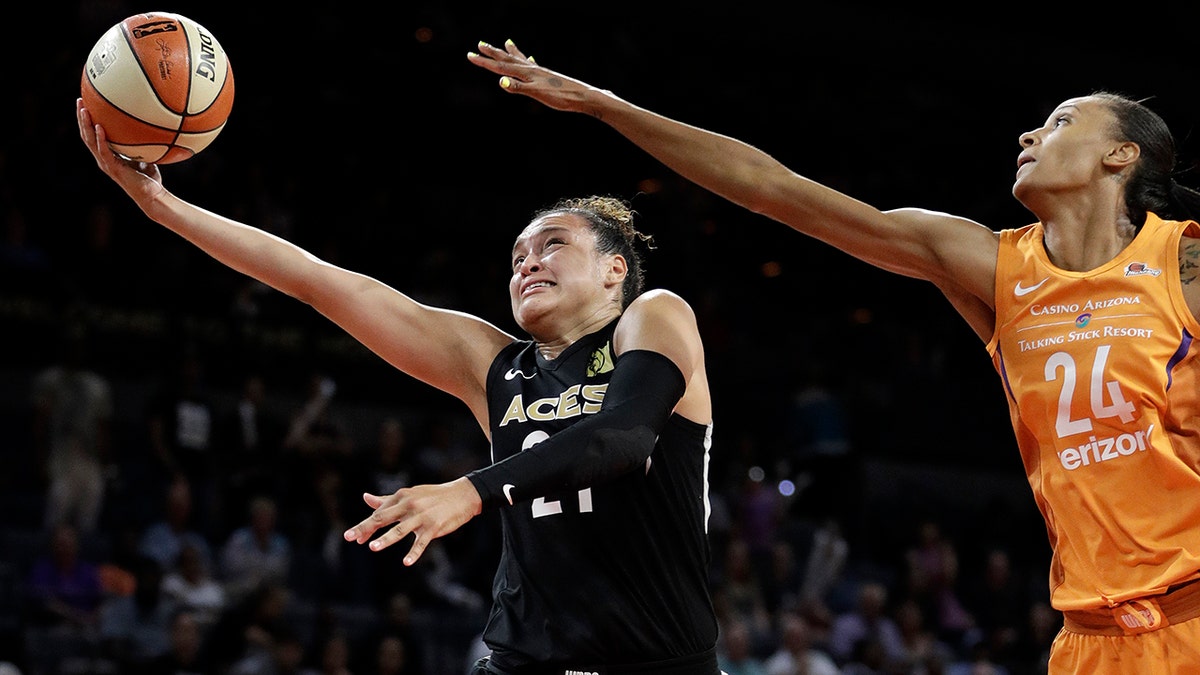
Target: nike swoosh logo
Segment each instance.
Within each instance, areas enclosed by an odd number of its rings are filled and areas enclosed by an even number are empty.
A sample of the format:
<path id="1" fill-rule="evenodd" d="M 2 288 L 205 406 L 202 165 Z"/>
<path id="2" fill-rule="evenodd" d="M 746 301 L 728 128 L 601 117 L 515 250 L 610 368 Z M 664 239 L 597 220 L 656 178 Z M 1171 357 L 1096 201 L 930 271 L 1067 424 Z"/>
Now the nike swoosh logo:
<path id="1" fill-rule="evenodd" d="M 518 375 L 527 380 L 530 379 L 536 375 L 536 371 L 533 373 L 528 375 L 524 374 L 521 370 L 515 368 L 510 370 L 504 375 L 505 380 L 512 380 Z"/>
<path id="2" fill-rule="evenodd" d="M 515 485 L 506 483 L 502 486 L 502 490 L 505 496 L 508 501 L 510 506 L 513 505 L 513 498 L 511 492 Z"/>
<path id="3" fill-rule="evenodd" d="M 1014 288 L 1014 296 L 1021 297 L 1036 290 L 1042 286 L 1048 279 L 1048 277 L 1029 287 L 1022 286 L 1021 282 L 1017 282 Z"/>

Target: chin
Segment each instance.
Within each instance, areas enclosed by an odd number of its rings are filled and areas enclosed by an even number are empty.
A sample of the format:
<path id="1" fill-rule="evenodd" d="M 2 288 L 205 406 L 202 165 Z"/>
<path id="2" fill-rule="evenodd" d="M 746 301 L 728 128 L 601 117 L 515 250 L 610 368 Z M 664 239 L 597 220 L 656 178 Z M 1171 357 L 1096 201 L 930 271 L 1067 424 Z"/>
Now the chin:
<path id="1" fill-rule="evenodd" d="M 1030 188 L 1022 185 L 1021 181 L 1017 180 L 1012 187 L 1012 196 L 1028 210 L 1033 211 L 1031 204 L 1030 199 L 1036 192 Z"/>
<path id="2" fill-rule="evenodd" d="M 536 326 L 542 323 L 548 313 L 546 310 L 532 308 L 528 306 L 524 306 L 514 310 L 513 315 L 517 325 L 527 332 L 532 332 Z"/>

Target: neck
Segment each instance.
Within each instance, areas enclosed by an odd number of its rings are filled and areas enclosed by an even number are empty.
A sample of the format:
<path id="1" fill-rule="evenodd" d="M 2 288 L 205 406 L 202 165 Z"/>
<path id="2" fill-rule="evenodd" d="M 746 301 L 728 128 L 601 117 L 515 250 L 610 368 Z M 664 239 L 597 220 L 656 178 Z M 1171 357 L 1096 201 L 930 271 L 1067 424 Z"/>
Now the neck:
<path id="1" fill-rule="evenodd" d="M 1081 205 L 1077 203 L 1036 213 L 1045 230 L 1044 244 L 1048 256 L 1053 264 L 1064 270 L 1080 272 L 1094 269 L 1110 261 L 1122 252 L 1136 237 L 1137 229 L 1128 217 L 1123 202 L 1106 199 L 1103 204 L 1090 203 Z"/>
<path id="2" fill-rule="evenodd" d="M 619 308 L 612 306 L 606 306 L 600 310 L 584 317 L 551 337 L 533 335 L 539 353 L 548 360 L 555 360 L 569 346 L 583 337 L 601 329 L 621 313 Z"/>

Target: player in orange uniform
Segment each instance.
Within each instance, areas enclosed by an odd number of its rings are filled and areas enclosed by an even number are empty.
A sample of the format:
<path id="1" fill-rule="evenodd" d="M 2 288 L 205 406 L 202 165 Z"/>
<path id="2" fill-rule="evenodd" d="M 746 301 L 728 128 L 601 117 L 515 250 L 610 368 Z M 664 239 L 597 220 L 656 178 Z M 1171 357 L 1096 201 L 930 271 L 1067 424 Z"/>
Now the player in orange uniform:
<path id="1" fill-rule="evenodd" d="M 834 246 L 876 266 L 936 284 L 984 342 L 1004 386 L 1022 458 L 1053 549 L 1050 583 L 1052 605 L 1064 613 L 1065 625 L 1051 649 L 1051 674 L 1200 673 L 1200 474 L 1200 322 L 1200 193 L 1174 182 L 1175 143 L 1163 120 L 1141 103 L 1107 92 L 1065 100 L 1039 127 L 1020 135 L 1013 195 L 1038 219 L 1033 225 L 996 231 L 964 217 L 912 208 L 883 211 L 798 175 L 761 151 L 742 142 L 658 115 L 604 91 L 537 65 L 509 41 L 503 49 L 482 43 L 469 60 L 501 77 L 500 87 L 558 109 L 597 117 L 686 178 L 738 204 Z"/>

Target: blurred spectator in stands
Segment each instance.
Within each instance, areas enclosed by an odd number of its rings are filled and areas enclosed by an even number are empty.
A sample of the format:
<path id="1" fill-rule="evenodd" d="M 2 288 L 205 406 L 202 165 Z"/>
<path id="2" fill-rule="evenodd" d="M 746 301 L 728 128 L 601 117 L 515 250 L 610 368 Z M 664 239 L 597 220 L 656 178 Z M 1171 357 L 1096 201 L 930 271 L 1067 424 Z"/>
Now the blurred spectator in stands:
<path id="1" fill-rule="evenodd" d="M 194 622 L 205 637 L 211 630 L 227 607 L 228 603 L 224 586 L 213 575 L 210 567 L 211 563 L 206 553 L 192 544 L 185 544 L 180 552 L 175 567 L 167 571 L 162 582 L 162 593 L 180 608 L 188 611 L 190 621 Z"/>
<path id="2" fill-rule="evenodd" d="M 265 377 L 257 372 L 248 372 L 243 378 L 237 399 L 232 408 L 224 411 L 219 419 L 216 452 L 221 469 L 222 511 L 223 518 L 240 518 L 253 494 L 269 494 L 278 498 L 285 487 L 280 475 L 280 458 L 283 439 L 287 426 L 287 420 L 270 405 Z M 222 522 L 222 529 L 232 529 L 232 523 Z"/>
<path id="3" fill-rule="evenodd" d="M 974 620 L 966 610 L 959 596 L 959 555 L 955 541 L 945 535 L 939 523 L 929 518 L 918 523 L 916 539 L 904 552 L 907 595 L 921 603 L 923 612 L 928 619 L 930 628 L 935 630 L 940 638 L 954 645 L 962 645 L 965 634 L 974 626 Z"/>
<path id="4" fill-rule="evenodd" d="M 372 575 L 375 563 L 369 552 L 360 547 L 347 547 L 343 534 L 350 523 L 345 516 L 348 502 L 355 501 L 355 497 L 347 493 L 346 481 L 340 473 L 331 471 L 324 474 L 316 487 L 317 511 L 293 538 L 294 566 L 297 591 L 306 597 L 324 602 L 370 604 L 375 600 L 378 588 L 373 582 Z"/>
<path id="5" fill-rule="evenodd" d="M 268 659 L 277 632 L 291 625 L 296 629 L 293 613 L 293 598 L 290 589 L 281 584 L 265 583 L 253 589 L 246 597 L 231 599 L 231 604 L 211 632 L 208 640 L 217 672 L 227 673 L 233 664 L 250 660 L 264 662 Z"/>
<path id="6" fill-rule="evenodd" d="M 178 607 L 171 617 L 169 633 L 170 646 L 167 652 L 146 662 L 140 669 L 126 675 L 198 675 L 215 672 L 210 650 L 206 649 L 203 631 L 193 611 Z"/>
<path id="7" fill-rule="evenodd" d="M 905 653 L 903 659 L 891 664 L 892 670 L 913 675 L 933 675 L 941 672 L 956 660 L 956 648 L 942 641 L 928 626 L 923 609 L 919 603 L 910 598 L 900 603 L 895 612 L 895 619 L 899 629 Z"/>
<path id="8" fill-rule="evenodd" d="M 1050 646 L 1063 625 L 1063 616 L 1060 612 L 1052 608 L 1047 599 L 1040 599 L 1031 603 L 1017 641 L 1010 651 L 1011 658 L 1007 662 L 1012 675 L 1043 675 L 1047 674 Z"/>
<path id="9" fill-rule="evenodd" d="M 465 440 L 459 436 L 454 417 L 447 415 L 437 415 L 427 419 L 427 424 L 423 431 L 422 442 L 412 456 L 416 474 L 413 479 L 422 483 L 447 482 L 489 463 L 488 448 Z M 472 434 L 476 430 L 468 426 Z"/>
<path id="10" fill-rule="evenodd" d="M 219 576 L 231 598 L 240 599 L 264 583 L 285 585 L 289 584 L 292 561 L 292 545 L 289 539 L 278 527 L 278 511 L 276 501 L 270 497 L 261 495 L 251 499 L 245 523 L 233 531 L 222 546 L 220 556 Z"/>
<path id="11" fill-rule="evenodd" d="M 103 593 L 97 562 L 81 557 L 79 533 L 73 524 L 63 522 L 56 526 L 48 533 L 45 551 L 36 557 L 28 574 L 25 601 L 26 614 L 24 623 L 27 637 L 38 645 L 30 650 L 49 657 L 81 652 L 94 643 Z"/>
<path id="12" fill-rule="evenodd" d="M 304 666 L 306 647 L 299 633 L 293 628 L 286 625 L 279 625 L 270 633 L 262 647 L 249 653 L 234 663 L 228 671 L 228 675 L 318 675 L 315 671 Z"/>
<path id="13" fill-rule="evenodd" d="M 162 569 L 168 570 L 176 567 L 182 550 L 186 547 L 192 547 L 200 554 L 206 565 L 211 566 L 213 562 L 212 550 L 207 537 L 193 525 L 194 506 L 191 484 L 185 477 L 177 476 L 166 487 L 163 497 L 163 510 L 161 516 L 152 521 L 141 534 L 138 549 L 141 554 L 156 561 Z"/>
<path id="14" fill-rule="evenodd" d="M 763 661 L 767 675 L 840 675 L 840 671 L 833 659 L 828 653 L 814 646 L 811 628 L 807 619 L 799 612 L 786 610 L 779 613 L 777 622 L 779 635 L 777 648 Z"/>
<path id="15" fill-rule="evenodd" d="M 977 642 L 969 648 L 967 656 L 949 664 L 944 670 L 945 675 L 1010 675 L 1007 669 L 996 661 L 989 648 L 985 642 Z"/>
<path id="16" fill-rule="evenodd" d="M 365 467 L 368 474 L 365 481 L 355 483 L 369 486 L 368 492 L 375 494 L 392 494 L 401 488 L 414 485 L 413 468 L 413 458 L 408 455 L 408 437 L 406 427 L 399 417 L 389 416 L 380 421 L 373 450 Z"/>
<path id="17" fill-rule="evenodd" d="M 995 547 L 986 550 L 983 568 L 979 573 L 970 576 L 963 593 L 964 604 L 975 621 L 975 632 L 971 642 L 978 640 L 984 641 L 995 658 L 1006 661 L 1019 637 L 1024 623 L 1028 616 L 1030 603 L 1025 582 L 1015 572 L 1009 552 L 1003 548 Z"/>
<path id="18" fill-rule="evenodd" d="M 735 530 L 744 546 L 750 568 L 749 574 L 764 583 L 769 579 L 772 566 L 773 550 L 782 517 L 784 504 L 774 482 L 769 480 L 765 469 L 760 466 L 751 466 L 744 476 L 742 484 L 731 498 Z M 751 451 L 750 456 L 757 456 L 759 452 Z"/>
<path id="19" fill-rule="evenodd" d="M 773 617 L 782 611 L 795 610 L 803 607 L 800 594 L 803 582 L 803 571 L 799 565 L 794 549 L 790 541 L 781 539 L 774 542 L 771 547 L 770 569 L 761 581 L 768 611 Z"/>
<path id="20" fill-rule="evenodd" d="M 857 660 L 871 666 L 876 659 L 875 654 L 861 652 L 860 643 L 875 643 L 881 651 L 879 657 L 883 663 L 893 663 L 902 661 L 907 653 L 896 621 L 889 614 L 889 591 L 882 582 L 868 580 L 859 584 L 857 606 L 836 615 L 830 628 L 829 645 L 830 654 L 842 665 L 852 660 Z"/>
<path id="21" fill-rule="evenodd" d="M 321 517 L 320 493 L 322 484 L 330 474 L 344 478 L 353 468 L 355 445 L 348 426 L 332 406 L 337 387 L 333 379 L 320 372 L 315 372 L 309 377 L 305 394 L 300 406 L 291 413 L 281 452 L 284 479 L 287 489 L 278 499 L 287 520 L 285 530 L 298 532 L 311 527 L 312 522 Z"/>
<path id="22" fill-rule="evenodd" d="M 823 520 L 811 532 L 805 557 L 803 577 L 800 593 L 801 605 L 809 617 L 828 626 L 832 621 L 833 617 L 828 605 L 828 599 L 836 585 L 841 582 L 850 553 L 849 544 L 837 519 L 831 517 Z"/>
<path id="23" fill-rule="evenodd" d="M 393 652 L 398 648 L 394 645 L 385 647 L 384 642 L 400 642 L 399 649 L 402 654 L 406 669 L 400 672 L 411 673 L 423 673 L 428 639 L 414 624 L 412 599 L 405 593 L 398 592 L 390 595 L 385 602 L 380 624 L 375 632 L 368 640 L 368 644 L 373 643 L 377 645 L 379 650 Z M 486 648 L 480 635 L 472 645 L 473 649 L 483 652 Z M 476 656 L 474 660 L 468 660 L 463 663 L 467 671 L 480 656 Z"/>
<path id="24" fill-rule="evenodd" d="M 346 424 L 333 410 L 331 404 L 338 387 L 333 379 L 321 373 L 314 373 L 309 380 L 307 392 L 301 406 L 292 414 L 287 432 L 281 445 L 291 461 L 299 462 L 309 473 L 309 483 L 313 484 L 318 477 L 327 471 L 344 472 L 353 455 L 354 443 Z"/>
<path id="25" fill-rule="evenodd" d="M 90 366 L 90 334 L 82 323 L 72 320 L 60 338 L 57 361 L 35 374 L 32 384 L 32 428 L 35 451 L 45 475 L 47 491 L 43 524 L 48 529 L 65 522 L 72 523 L 82 534 L 96 531 L 102 514 L 108 477 L 115 472 L 110 450 L 111 428 L 114 405 L 110 381 Z"/>
<path id="26" fill-rule="evenodd" d="M 717 647 L 719 664 L 725 675 L 767 675 L 767 671 L 762 660 L 755 653 L 755 640 L 754 631 L 742 617 L 730 617 L 721 621 L 721 629 Z"/>
<path id="27" fill-rule="evenodd" d="M 313 647 L 315 665 L 311 669 L 312 675 L 354 675 L 351 666 L 351 644 L 346 634 L 342 631 L 335 630 L 321 637 Z"/>
<path id="28" fill-rule="evenodd" d="M 400 636 L 393 634 L 387 634 L 378 638 L 374 644 L 372 665 L 365 672 L 369 675 L 416 675 L 421 672 L 419 665 L 411 661 L 408 654 L 406 641 Z"/>
<path id="29" fill-rule="evenodd" d="M 729 540 L 723 555 L 720 573 L 712 585 L 713 602 L 722 626 L 739 626 L 748 632 L 752 651 L 756 652 L 764 645 L 774 640 L 772 622 L 761 583 L 752 566 L 748 543 L 739 538 Z"/>
<path id="30" fill-rule="evenodd" d="M 217 525 L 218 487 L 214 456 L 215 409 L 205 378 L 206 367 L 198 348 L 186 344 L 172 370 L 173 376 L 152 398 L 148 415 L 148 438 L 153 455 L 171 478 L 187 478 L 192 492 L 194 526 L 207 536 L 212 536 Z"/>
<path id="31" fill-rule="evenodd" d="M 135 571 L 136 585 L 132 596 L 111 597 L 105 600 L 100 610 L 99 631 L 102 652 L 117 665 L 119 673 L 135 673 L 153 661 L 169 653 L 171 647 L 170 636 L 171 624 L 175 611 L 175 603 L 162 593 L 163 572 L 156 560 L 144 558 Z"/>
<path id="32" fill-rule="evenodd" d="M 850 654 L 841 670 L 842 675 L 893 675 L 889 669 L 884 647 L 876 637 L 864 637 L 855 642 Z"/>

